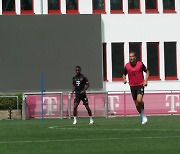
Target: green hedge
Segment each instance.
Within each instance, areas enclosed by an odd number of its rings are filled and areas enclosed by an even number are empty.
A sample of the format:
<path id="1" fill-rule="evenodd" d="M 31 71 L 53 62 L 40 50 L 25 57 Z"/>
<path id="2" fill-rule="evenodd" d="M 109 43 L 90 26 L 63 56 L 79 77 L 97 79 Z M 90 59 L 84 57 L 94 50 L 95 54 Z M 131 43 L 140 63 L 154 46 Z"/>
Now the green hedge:
<path id="1" fill-rule="evenodd" d="M 15 97 L 0 97 L 0 110 L 4 110 L 17 109 L 17 101 Z M 16 94 L 6 94 L 0 95 L 1 96 L 18 96 L 19 109 L 23 108 L 22 107 L 22 93 L 18 93 Z"/>

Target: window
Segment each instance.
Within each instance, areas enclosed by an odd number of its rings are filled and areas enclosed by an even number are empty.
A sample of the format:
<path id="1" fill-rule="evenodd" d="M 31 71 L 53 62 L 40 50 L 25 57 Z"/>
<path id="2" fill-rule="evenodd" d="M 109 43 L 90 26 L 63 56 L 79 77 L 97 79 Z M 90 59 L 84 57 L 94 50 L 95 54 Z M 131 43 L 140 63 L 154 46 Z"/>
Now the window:
<path id="1" fill-rule="evenodd" d="M 140 13 L 140 0 L 128 0 L 128 12 L 131 13 Z"/>
<path id="2" fill-rule="evenodd" d="M 105 0 L 92 0 L 93 4 L 93 13 L 105 13 Z"/>
<path id="3" fill-rule="evenodd" d="M 158 13 L 158 1 L 156 0 L 145 0 L 146 12 L 147 13 Z"/>
<path id="4" fill-rule="evenodd" d="M 48 0 L 48 13 L 51 14 L 59 14 L 60 12 L 60 0 Z"/>
<path id="5" fill-rule="evenodd" d="M 116 81 L 118 80 L 122 80 L 122 76 L 124 68 L 124 43 L 112 43 L 112 47 L 111 45 L 112 49 L 112 80 Z"/>
<path id="6" fill-rule="evenodd" d="M 34 11 L 33 8 L 34 10 L 33 5 L 33 0 L 21 0 L 21 13 L 24 14 L 33 14 L 34 12 Z"/>
<path id="7" fill-rule="evenodd" d="M 175 13 L 175 0 L 163 0 L 163 12 L 166 13 Z"/>
<path id="8" fill-rule="evenodd" d="M 103 43 L 103 73 L 104 81 L 107 81 L 107 63 L 106 59 L 107 59 L 106 47 L 106 43 Z"/>
<path id="9" fill-rule="evenodd" d="M 15 0 L 2 0 L 2 14 L 15 14 L 16 13 L 15 10 Z"/>
<path id="10" fill-rule="evenodd" d="M 149 79 L 152 80 L 158 80 L 160 79 L 159 74 L 159 43 L 157 42 L 148 42 L 147 45 L 147 66 L 150 72 L 150 74 Z"/>
<path id="11" fill-rule="evenodd" d="M 78 10 L 78 0 L 66 0 L 66 13 L 72 14 L 76 14 L 79 13 Z"/>
<path id="12" fill-rule="evenodd" d="M 123 4 L 122 0 L 110 0 L 111 13 L 123 13 Z"/>
<path id="13" fill-rule="evenodd" d="M 130 42 L 129 45 L 129 52 L 132 51 L 134 51 L 136 53 L 136 57 L 138 61 L 142 61 L 142 43 L 140 42 Z"/>
<path id="14" fill-rule="evenodd" d="M 165 78 L 166 80 L 171 79 L 175 79 L 173 80 L 177 79 L 177 63 L 176 58 L 177 60 L 176 51 L 176 42 L 165 42 L 164 45 L 164 53 L 165 69 Z"/>

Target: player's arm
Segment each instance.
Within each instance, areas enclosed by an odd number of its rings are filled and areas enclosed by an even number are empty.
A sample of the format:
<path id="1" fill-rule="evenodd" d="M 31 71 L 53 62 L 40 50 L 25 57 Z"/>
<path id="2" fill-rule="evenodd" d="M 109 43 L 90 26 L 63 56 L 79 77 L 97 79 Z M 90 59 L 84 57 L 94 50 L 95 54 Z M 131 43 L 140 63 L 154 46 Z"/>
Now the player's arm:
<path id="1" fill-rule="evenodd" d="M 147 86 L 148 85 L 149 71 L 143 63 L 143 71 L 146 73 L 143 86 Z"/>
<path id="2" fill-rule="evenodd" d="M 73 94 L 75 90 L 75 86 L 73 84 L 72 89 L 72 94 Z"/>
<path id="3" fill-rule="evenodd" d="M 84 81 L 85 79 L 85 84 L 84 88 L 81 92 L 81 94 L 86 92 L 86 91 L 89 87 L 89 83 L 87 78 L 85 77 Z"/>
<path id="4" fill-rule="evenodd" d="M 75 84 L 76 84 L 73 76 L 72 88 L 72 93 L 71 91 L 70 96 L 75 92 Z"/>
<path id="5" fill-rule="evenodd" d="M 123 77 L 122 75 L 123 81 L 123 83 L 126 84 L 127 82 L 126 78 L 127 72 L 126 68 L 124 68 L 123 73 Z"/>
<path id="6" fill-rule="evenodd" d="M 72 92 L 68 94 L 70 98 L 72 96 L 75 91 L 75 86 L 73 84 L 72 88 Z"/>
<path id="7" fill-rule="evenodd" d="M 85 93 L 88 88 L 89 88 L 89 84 L 85 84 L 85 86 L 82 92 L 80 93 Z"/>

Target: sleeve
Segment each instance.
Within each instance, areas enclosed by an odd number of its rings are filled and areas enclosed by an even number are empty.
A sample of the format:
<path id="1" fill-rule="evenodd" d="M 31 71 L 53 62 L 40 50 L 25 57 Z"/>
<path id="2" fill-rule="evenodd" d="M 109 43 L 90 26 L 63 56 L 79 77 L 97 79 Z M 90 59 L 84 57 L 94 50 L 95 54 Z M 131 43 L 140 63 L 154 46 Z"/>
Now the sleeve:
<path id="1" fill-rule="evenodd" d="M 142 62 L 142 70 L 145 72 L 147 72 L 148 69 L 146 67 Z"/>
<path id="2" fill-rule="evenodd" d="M 87 85 L 89 85 L 89 81 L 88 81 L 87 77 L 84 77 L 84 83 Z"/>
<path id="3" fill-rule="evenodd" d="M 124 68 L 123 73 L 123 75 L 127 75 L 127 71 L 125 66 Z"/>

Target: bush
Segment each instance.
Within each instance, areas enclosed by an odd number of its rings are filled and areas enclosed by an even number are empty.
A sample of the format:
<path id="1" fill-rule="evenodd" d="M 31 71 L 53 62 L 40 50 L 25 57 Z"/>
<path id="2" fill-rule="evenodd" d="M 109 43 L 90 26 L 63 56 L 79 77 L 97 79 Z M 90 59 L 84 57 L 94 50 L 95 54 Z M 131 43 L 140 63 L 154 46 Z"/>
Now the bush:
<path id="1" fill-rule="evenodd" d="M 16 97 L 1 97 L 4 96 L 18 96 L 18 99 L 19 109 L 23 108 L 22 107 L 22 93 L 19 93 L 15 94 L 10 94 L 0 95 L 1 96 L 0 99 L 0 110 L 8 110 L 17 109 L 17 101 Z"/>

